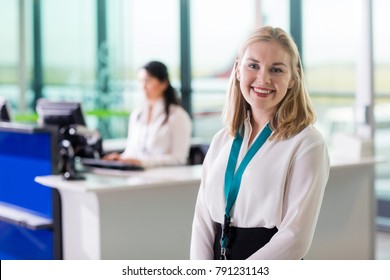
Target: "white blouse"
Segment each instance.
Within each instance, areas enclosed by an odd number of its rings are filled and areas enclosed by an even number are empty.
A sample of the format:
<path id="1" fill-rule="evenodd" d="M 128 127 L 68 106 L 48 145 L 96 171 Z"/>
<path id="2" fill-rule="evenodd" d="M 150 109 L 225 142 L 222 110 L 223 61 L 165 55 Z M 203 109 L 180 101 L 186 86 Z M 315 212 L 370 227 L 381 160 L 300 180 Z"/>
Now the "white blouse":
<path id="1" fill-rule="evenodd" d="M 328 178 L 330 166 L 328 152 L 323 137 L 314 126 L 309 126 L 298 134 L 286 140 L 267 140 L 248 165 L 243 174 L 239 192 L 231 213 L 233 220 L 233 226 L 246 228 L 251 227 L 263 227 L 270 228 L 277 227 L 278 231 L 266 245 L 249 257 L 249 259 L 302 259 L 309 249 L 312 240 Z M 213 247 L 216 228 L 215 222 L 223 224 L 225 206 L 224 187 L 224 177 L 231 146 L 234 138 L 228 134 L 227 129 L 222 129 L 214 137 L 204 161 L 202 178 L 195 209 L 192 231 L 191 248 L 191 259 L 213 259 Z M 245 122 L 245 132 L 237 163 L 237 167 L 249 149 L 248 142 L 252 129 L 248 118 Z"/>
<path id="2" fill-rule="evenodd" d="M 135 158 L 139 159 L 144 167 L 185 164 L 189 154 L 192 126 L 191 120 L 187 112 L 180 105 L 171 105 L 168 120 L 164 123 L 166 115 L 164 105 L 164 100 L 160 98 L 154 106 L 152 112 L 152 121 L 148 124 L 147 120 L 148 110 L 147 104 L 134 110 L 130 117 L 129 124 L 127 142 L 125 151 L 121 155 L 122 158 Z"/>

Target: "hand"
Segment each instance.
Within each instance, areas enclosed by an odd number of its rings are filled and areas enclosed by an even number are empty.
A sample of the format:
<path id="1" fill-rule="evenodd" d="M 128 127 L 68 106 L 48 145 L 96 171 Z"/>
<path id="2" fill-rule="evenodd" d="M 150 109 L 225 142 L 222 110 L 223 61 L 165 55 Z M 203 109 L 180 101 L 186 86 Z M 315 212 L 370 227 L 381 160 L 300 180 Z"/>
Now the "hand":
<path id="1" fill-rule="evenodd" d="M 102 159 L 107 160 L 113 161 L 121 159 L 120 158 L 120 154 L 115 152 L 114 153 L 110 153 L 105 155 Z"/>
<path id="2" fill-rule="evenodd" d="M 142 165 L 141 161 L 137 159 L 133 158 L 119 158 L 118 161 L 128 164 L 140 166 Z"/>

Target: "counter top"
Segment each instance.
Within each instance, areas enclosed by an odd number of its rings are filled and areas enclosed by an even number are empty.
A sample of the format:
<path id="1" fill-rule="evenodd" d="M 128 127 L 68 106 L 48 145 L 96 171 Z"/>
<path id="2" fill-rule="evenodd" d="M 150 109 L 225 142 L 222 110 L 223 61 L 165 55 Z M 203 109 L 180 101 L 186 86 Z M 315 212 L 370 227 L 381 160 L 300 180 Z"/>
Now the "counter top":
<path id="1" fill-rule="evenodd" d="M 127 171 L 106 169 L 96 168 L 91 170 L 91 172 L 84 173 L 85 180 L 71 181 L 64 180 L 61 175 L 41 176 L 36 177 L 35 181 L 45 186 L 81 192 L 94 192 L 117 191 L 126 189 L 149 188 L 155 188 L 165 186 L 169 183 L 175 185 L 180 185 L 200 183 L 202 169 L 202 165 L 164 167 L 147 169 L 143 171 Z M 344 160 L 331 160 L 331 169 L 336 170 L 360 166 L 372 165 L 382 161 L 375 158 L 365 158 L 363 159 L 350 161 Z"/>
<path id="2" fill-rule="evenodd" d="M 168 183 L 172 185 L 181 185 L 198 183 L 200 182 L 202 166 L 200 165 L 194 165 L 192 166 L 181 166 L 173 167 L 153 168 L 142 171 L 124 171 L 96 168 L 87 173 L 83 174 L 85 176 L 85 180 L 70 181 L 63 179 L 61 175 L 41 176 L 36 176 L 35 181 L 47 187 L 54 187 L 58 189 L 64 189 L 79 192 L 94 192 L 117 191 L 126 189 L 149 188 L 154 188 L 166 186 Z"/>

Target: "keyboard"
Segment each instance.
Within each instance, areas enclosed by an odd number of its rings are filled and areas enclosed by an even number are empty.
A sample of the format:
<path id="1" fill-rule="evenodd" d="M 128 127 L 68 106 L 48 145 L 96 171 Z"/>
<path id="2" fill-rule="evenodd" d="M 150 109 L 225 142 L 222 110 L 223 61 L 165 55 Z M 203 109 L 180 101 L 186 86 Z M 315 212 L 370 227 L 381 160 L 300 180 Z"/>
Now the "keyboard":
<path id="1" fill-rule="evenodd" d="M 126 163 L 117 161 L 110 161 L 101 159 L 89 158 L 81 158 L 81 162 L 84 166 L 89 167 L 105 168 L 109 169 L 126 170 L 143 170 L 143 167 L 136 165 Z"/>

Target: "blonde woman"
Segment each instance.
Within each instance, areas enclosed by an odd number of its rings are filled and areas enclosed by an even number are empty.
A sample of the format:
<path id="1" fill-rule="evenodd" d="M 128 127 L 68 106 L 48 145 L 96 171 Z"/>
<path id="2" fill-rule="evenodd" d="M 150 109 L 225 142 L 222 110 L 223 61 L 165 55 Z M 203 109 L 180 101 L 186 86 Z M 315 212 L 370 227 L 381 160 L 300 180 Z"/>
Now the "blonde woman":
<path id="1" fill-rule="evenodd" d="M 191 259 L 300 259 L 304 257 L 310 246 L 318 217 L 329 172 L 329 157 L 323 137 L 313 125 L 316 119 L 315 113 L 306 89 L 301 61 L 296 45 L 290 35 L 281 29 L 267 26 L 256 30 L 244 43 L 238 52 L 230 79 L 224 111 L 225 128 L 218 132 L 213 139 L 204 162 L 203 174 L 196 204 L 192 233 Z"/>

